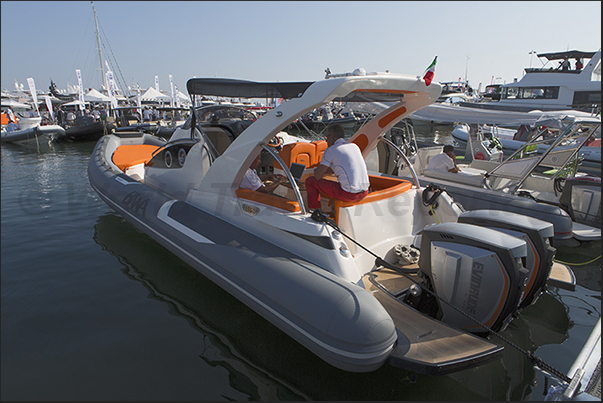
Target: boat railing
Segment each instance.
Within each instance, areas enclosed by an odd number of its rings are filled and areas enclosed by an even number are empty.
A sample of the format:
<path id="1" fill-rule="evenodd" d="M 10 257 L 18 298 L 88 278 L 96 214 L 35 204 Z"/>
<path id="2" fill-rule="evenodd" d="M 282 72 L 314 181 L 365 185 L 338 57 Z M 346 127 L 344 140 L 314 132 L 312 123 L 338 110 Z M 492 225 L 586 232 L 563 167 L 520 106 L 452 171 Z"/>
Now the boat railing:
<path id="1" fill-rule="evenodd" d="M 563 171 L 563 168 L 576 158 L 581 148 L 585 145 L 590 136 L 584 136 L 582 129 L 587 128 L 592 135 L 600 127 L 600 123 L 596 124 L 590 124 L 572 123 L 566 127 L 564 131 L 555 137 L 542 140 L 536 140 L 541 134 L 537 133 L 503 162 L 484 175 L 484 183 L 488 189 L 492 189 L 489 183 L 490 178 L 497 177 L 512 179 L 516 182 L 509 189 L 510 193 L 515 193 L 523 184 L 532 173 L 543 161 L 547 161 L 547 157 L 559 146 L 566 141 L 583 137 L 569 153 L 565 153 L 564 157 L 564 161 L 558 164 L 561 168 L 559 172 Z M 550 143 L 549 147 L 536 157 L 520 158 L 527 149 L 536 145 Z M 513 170 L 509 171 L 506 167 L 516 162 L 524 164 L 513 176 Z"/>
<path id="2" fill-rule="evenodd" d="M 270 155 L 279 163 L 283 170 L 293 190 L 299 204 L 302 216 L 307 213 L 299 187 L 288 166 L 284 162 L 277 152 L 275 151 L 274 147 L 270 147 L 265 144 L 261 144 L 263 149 L 269 152 Z"/>
<path id="3" fill-rule="evenodd" d="M 400 157 L 404 159 L 406 165 L 408 166 L 414 181 L 416 188 L 419 189 L 420 185 L 418 177 L 411 162 L 410 161 L 403 151 L 394 143 L 392 141 L 381 136 L 379 139 L 392 147 Z"/>

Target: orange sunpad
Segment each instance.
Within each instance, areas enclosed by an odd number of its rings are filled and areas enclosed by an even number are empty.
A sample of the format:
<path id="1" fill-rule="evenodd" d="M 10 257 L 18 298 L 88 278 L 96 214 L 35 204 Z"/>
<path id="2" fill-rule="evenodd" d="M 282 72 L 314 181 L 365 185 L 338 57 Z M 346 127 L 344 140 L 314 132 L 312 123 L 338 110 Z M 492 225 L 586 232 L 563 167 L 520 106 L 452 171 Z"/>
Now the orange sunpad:
<path id="1" fill-rule="evenodd" d="M 269 205 L 287 211 L 296 212 L 300 211 L 300 207 L 298 202 L 290 200 L 280 197 L 276 195 L 269 194 L 242 188 L 238 188 L 236 192 L 237 197 L 255 201 L 259 203 Z"/>
<path id="2" fill-rule="evenodd" d="M 142 163 L 146 163 L 151 160 L 153 152 L 154 152 L 160 147 L 155 145 L 142 144 L 140 145 L 122 145 L 117 148 L 113 154 L 112 159 L 115 164 L 123 171 L 125 172 L 126 168 Z"/>

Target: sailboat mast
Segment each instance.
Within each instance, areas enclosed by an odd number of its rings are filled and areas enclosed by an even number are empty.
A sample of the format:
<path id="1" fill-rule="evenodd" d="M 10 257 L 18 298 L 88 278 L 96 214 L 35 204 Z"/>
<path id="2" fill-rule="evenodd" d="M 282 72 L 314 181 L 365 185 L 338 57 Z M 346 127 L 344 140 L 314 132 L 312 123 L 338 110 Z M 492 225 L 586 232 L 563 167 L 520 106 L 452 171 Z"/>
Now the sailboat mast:
<path id="1" fill-rule="evenodd" d="M 96 31 L 97 43 L 98 48 L 100 65 L 101 69 L 102 77 L 102 82 L 105 89 L 109 88 L 108 87 L 106 81 L 105 72 L 103 62 L 103 61 L 100 38 L 99 33 L 97 17 L 93 3 L 93 1 L 91 1 L 92 6 L 94 15 Z"/>

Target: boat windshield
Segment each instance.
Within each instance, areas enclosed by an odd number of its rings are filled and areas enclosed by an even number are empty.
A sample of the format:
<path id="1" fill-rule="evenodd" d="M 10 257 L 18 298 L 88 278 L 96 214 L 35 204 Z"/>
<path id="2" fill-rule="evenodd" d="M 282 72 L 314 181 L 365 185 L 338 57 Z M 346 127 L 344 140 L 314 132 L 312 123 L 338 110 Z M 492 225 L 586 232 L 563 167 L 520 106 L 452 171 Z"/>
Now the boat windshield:
<path id="1" fill-rule="evenodd" d="M 257 120 L 257 115 L 251 111 L 245 109 L 241 107 L 226 105 L 212 105 L 210 106 L 205 106 L 197 108 L 195 110 L 197 116 L 198 122 L 216 124 L 226 124 L 234 121 L 247 120 Z"/>

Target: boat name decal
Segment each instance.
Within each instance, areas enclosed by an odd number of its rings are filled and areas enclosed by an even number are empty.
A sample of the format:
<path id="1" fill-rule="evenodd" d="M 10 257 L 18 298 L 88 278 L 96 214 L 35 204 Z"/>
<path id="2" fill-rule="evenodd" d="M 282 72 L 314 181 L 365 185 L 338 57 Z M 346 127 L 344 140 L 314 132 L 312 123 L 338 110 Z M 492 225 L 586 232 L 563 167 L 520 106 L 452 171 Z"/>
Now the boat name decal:
<path id="1" fill-rule="evenodd" d="M 131 209 L 137 214 L 140 215 L 145 216 L 146 210 L 149 200 L 148 198 L 143 198 L 138 191 L 134 191 L 125 196 L 123 203 Z"/>
<path id="2" fill-rule="evenodd" d="M 468 312 L 472 314 L 476 314 L 479 296 L 483 275 L 483 264 L 475 262 L 472 269 L 470 283 L 470 287 L 467 304 L 466 308 Z"/>

